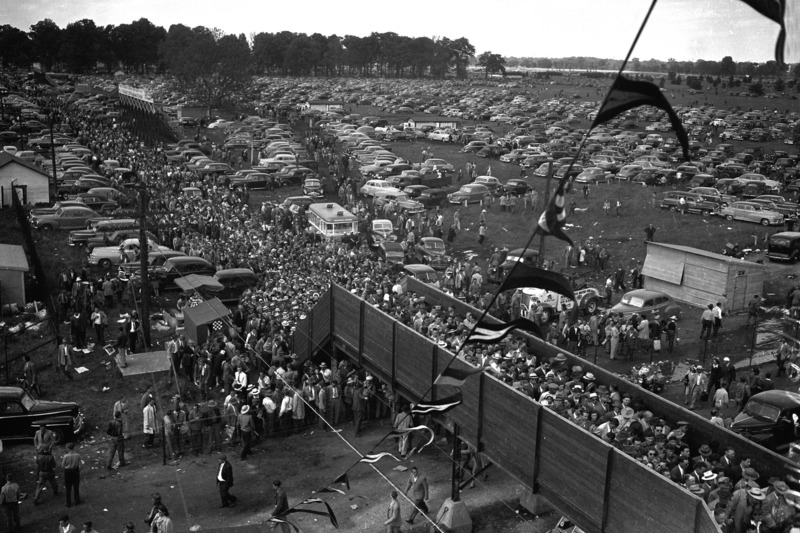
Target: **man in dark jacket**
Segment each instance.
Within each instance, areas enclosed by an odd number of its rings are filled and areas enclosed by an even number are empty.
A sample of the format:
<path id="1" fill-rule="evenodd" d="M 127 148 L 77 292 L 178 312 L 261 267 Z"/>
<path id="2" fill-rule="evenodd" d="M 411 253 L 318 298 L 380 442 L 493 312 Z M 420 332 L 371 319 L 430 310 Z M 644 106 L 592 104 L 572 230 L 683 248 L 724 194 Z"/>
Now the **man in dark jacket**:
<path id="1" fill-rule="evenodd" d="M 221 507 L 225 507 L 234 506 L 238 498 L 228 492 L 234 483 L 234 479 L 232 471 L 232 467 L 224 454 L 219 459 L 219 467 L 217 471 L 216 480 L 221 500 Z"/>
<path id="2" fill-rule="evenodd" d="M 288 497 L 285 491 L 282 487 L 282 483 L 279 479 L 272 482 L 275 493 L 275 504 L 271 514 L 272 517 L 284 518 L 284 514 L 289 510 Z M 290 529 L 287 523 L 283 522 L 278 524 L 275 530 L 284 533 L 290 533 Z"/>

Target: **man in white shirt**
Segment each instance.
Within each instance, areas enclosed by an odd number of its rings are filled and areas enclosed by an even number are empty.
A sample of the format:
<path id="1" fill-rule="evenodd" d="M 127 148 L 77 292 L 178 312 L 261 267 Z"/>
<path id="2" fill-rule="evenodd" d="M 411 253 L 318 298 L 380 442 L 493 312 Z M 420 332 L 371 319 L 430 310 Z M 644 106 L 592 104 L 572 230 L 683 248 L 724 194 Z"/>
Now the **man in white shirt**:
<path id="1" fill-rule="evenodd" d="M 723 312 L 721 303 L 717 302 L 715 306 L 713 307 L 712 311 L 714 323 L 713 324 L 713 336 L 716 337 L 718 333 L 718 331 L 721 327 L 722 323 L 722 316 Z"/>

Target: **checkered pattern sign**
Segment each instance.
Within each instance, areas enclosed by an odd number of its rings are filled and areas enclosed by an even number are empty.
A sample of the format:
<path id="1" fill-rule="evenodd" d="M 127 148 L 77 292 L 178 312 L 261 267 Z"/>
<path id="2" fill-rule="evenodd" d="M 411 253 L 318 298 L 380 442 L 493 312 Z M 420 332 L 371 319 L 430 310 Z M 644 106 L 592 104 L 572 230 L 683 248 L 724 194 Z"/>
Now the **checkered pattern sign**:
<path id="1" fill-rule="evenodd" d="M 220 331 L 224 328 L 224 324 L 221 320 L 217 320 L 212 323 L 212 329 L 215 331 Z"/>

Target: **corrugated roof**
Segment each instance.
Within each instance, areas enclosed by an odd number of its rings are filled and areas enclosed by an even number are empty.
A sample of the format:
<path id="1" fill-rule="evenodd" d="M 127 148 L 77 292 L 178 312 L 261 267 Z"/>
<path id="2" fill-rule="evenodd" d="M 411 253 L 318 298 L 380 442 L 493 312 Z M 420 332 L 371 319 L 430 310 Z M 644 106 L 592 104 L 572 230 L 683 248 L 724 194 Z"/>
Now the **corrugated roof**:
<path id="1" fill-rule="evenodd" d="M 0 151 L 0 168 L 2 168 L 9 164 L 14 163 L 21 165 L 42 175 L 46 177 L 50 178 L 51 176 L 35 165 L 31 164 L 26 161 L 8 153 L 9 152 Z"/>
<path id="2" fill-rule="evenodd" d="M 18 245 L 0 244 L 0 270 L 4 270 L 21 271 L 26 272 L 30 270 L 26 254 L 22 246 Z"/>
<path id="3" fill-rule="evenodd" d="M 655 242 L 647 242 L 647 246 L 661 247 L 680 251 L 714 259 L 721 262 L 741 265 L 744 264 L 749 267 L 756 267 L 763 268 L 764 265 L 750 261 L 739 259 L 708 251 L 687 246 Z"/>

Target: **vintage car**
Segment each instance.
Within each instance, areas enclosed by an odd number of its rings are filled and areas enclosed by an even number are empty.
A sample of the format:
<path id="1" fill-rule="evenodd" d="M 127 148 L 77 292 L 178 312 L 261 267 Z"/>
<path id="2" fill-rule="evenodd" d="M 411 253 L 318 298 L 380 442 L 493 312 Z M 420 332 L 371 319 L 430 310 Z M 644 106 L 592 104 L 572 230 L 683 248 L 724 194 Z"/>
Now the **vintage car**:
<path id="1" fill-rule="evenodd" d="M 627 318 L 634 314 L 644 314 L 651 317 L 657 315 L 666 320 L 674 315 L 677 320 L 681 318 L 682 308 L 672 298 L 665 293 L 643 289 L 637 289 L 624 294 L 620 302 L 611 308 L 610 313 L 621 314 Z"/>
<path id="2" fill-rule="evenodd" d="M 734 419 L 731 425 L 731 430 L 769 449 L 780 453 L 785 452 L 794 441 L 798 440 L 798 431 L 800 419 L 800 394 L 794 392 L 782 390 L 771 390 L 752 395 L 741 412 Z"/>
<path id="3" fill-rule="evenodd" d="M 783 224 L 784 218 L 783 214 L 765 209 L 760 203 L 743 201 L 741 202 L 734 202 L 719 210 L 719 215 L 724 217 L 729 220 L 739 220 L 757 223 L 766 226 Z"/>
<path id="4" fill-rule="evenodd" d="M 98 247 L 93 249 L 86 260 L 91 265 L 95 265 L 107 269 L 113 265 L 119 265 L 122 263 L 131 263 L 138 259 L 140 249 L 138 237 L 126 239 L 117 246 Z M 167 247 L 158 245 L 155 241 L 148 239 L 148 250 L 161 251 L 171 250 Z"/>
<path id="5" fill-rule="evenodd" d="M 536 288 L 524 288 L 521 303 L 522 314 L 526 317 L 533 316 L 535 310 L 541 305 L 541 321 L 546 324 L 555 317 L 563 310 L 571 311 L 576 303 L 571 299 L 558 293 Z M 602 301 L 602 296 L 598 290 L 592 287 L 574 291 L 579 309 L 591 315 L 595 312 Z"/>
<path id="6" fill-rule="evenodd" d="M 482 184 L 476 183 L 470 183 L 463 186 L 457 191 L 448 195 L 448 200 L 451 204 L 476 203 L 481 202 L 486 194 L 490 194 L 489 188 Z"/>
<path id="7" fill-rule="evenodd" d="M 385 219 L 376 219 L 371 221 L 370 234 L 370 246 L 378 246 L 387 241 L 395 241 L 396 237 L 394 234 L 394 228 L 391 220 Z"/>
<path id="8" fill-rule="evenodd" d="M 22 388 L 9 386 L 0 387 L 0 437 L 3 441 L 12 440 L 27 440 L 32 438 L 41 425 L 46 424 L 55 435 L 55 440 L 57 444 L 73 440 L 84 430 L 84 417 L 78 404 L 73 402 L 64 402 L 37 400 Z"/>
<path id="9" fill-rule="evenodd" d="M 446 253 L 445 243 L 442 239 L 434 237 L 422 237 L 419 241 L 414 250 L 416 260 L 433 268 L 439 270 L 445 270 L 449 264 L 450 260 Z"/>

